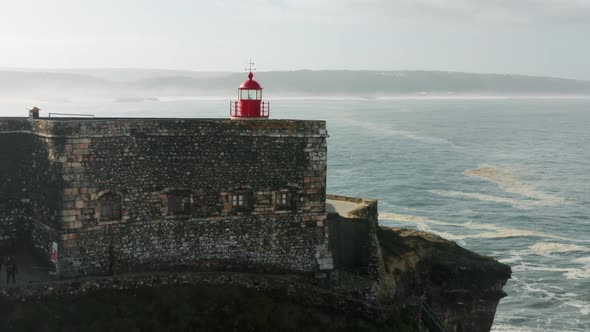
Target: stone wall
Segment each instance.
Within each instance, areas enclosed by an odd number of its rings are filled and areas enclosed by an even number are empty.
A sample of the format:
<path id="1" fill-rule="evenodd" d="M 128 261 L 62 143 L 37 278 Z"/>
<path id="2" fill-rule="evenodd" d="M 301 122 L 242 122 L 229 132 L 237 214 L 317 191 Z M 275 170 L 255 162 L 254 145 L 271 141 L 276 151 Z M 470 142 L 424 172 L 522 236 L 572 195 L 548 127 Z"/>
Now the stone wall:
<path id="1" fill-rule="evenodd" d="M 353 203 L 359 205 L 354 209 L 347 212 L 345 217 L 335 212 L 328 214 L 329 236 L 330 249 L 333 254 L 334 265 L 339 270 L 358 274 L 367 275 L 376 280 L 379 276 L 382 263 L 380 260 L 381 254 L 379 248 L 379 242 L 376 235 L 378 228 L 378 204 L 377 200 L 357 198 L 337 195 L 326 195 L 329 200 Z"/>
<path id="2" fill-rule="evenodd" d="M 60 253 L 59 268 L 62 276 L 70 276 L 175 267 L 181 265 L 203 268 L 226 267 L 306 272 L 332 268 L 331 256 L 327 243 L 327 225 L 325 211 L 326 162 L 326 131 L 324 122 L 283 120 L 243 121 L 196 119 L 101 119 L 91 120 L 69 119 L 39 119 L 24 123 L 20 134 L 38 142 L 45 149 L 38 157 L 44 161 L 47 174 L 57 174 L 51 187 L 59 188 L 57 216 L 59 235 L 55 237 L 59 244 Z M 40 242 L 48 241 L 37 226 L 35 233 Z M 32 223 L 38 223 L 40 218 L 28 214 Z M 39 188 L 48 188 L 47 184 L 36 179 Z"/>
<path id="3" fill-rule="evenodd" d="M 28 121 L 24 119 L 1 119 L 0 125 L 0 246 L 5 247 L 18 248 L 33 247 L 39 255 L 46 256 L 52 238 L 56 238 L 56 214 L 59 204 L 59 196 L 61 192 L 59 186 L 60 180 L 55 169 L 51 166 L 47 156 L 47 147 L 45 139 L 31 134 L 32 129 Z"/>

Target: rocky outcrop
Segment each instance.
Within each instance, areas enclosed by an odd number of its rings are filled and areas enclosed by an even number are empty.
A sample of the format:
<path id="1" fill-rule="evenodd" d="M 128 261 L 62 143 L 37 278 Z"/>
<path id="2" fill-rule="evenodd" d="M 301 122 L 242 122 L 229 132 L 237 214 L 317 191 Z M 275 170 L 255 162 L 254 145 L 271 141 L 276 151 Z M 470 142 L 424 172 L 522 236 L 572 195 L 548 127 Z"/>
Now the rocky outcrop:
<path id="1" fill-rule="evenodd" d="M 329 195 L 328 202 L 334 211 L 328 214 L 330 242 L 339 279 L 338 287 L 355 291 L 367 301 L 383 306 L 416 307 L 421 314 L 422 327 L 431 331 L 490 331 L 499 300 L 506 295 L 502 289 L 511 274 L 511 268 L 491 258 L 482 256 L 461 247 L 455 243 L 432 234 L 414 230 L 379 226 L 378 219 L 377 201 L 348 197 Z"/>
<path id="2" fill-rule="evenodd" d="M 502 289 L 511 274 L 510 267 L 491 258 L 482 256 L 461 247 L 455 243 L 429 233 L 409 229 L 380 227 L 377 232 L 383 261 L 383 268 L 380 279 L 379 300 L 383 303 L 414 303 L 420 306 L 424 303 L 426 307 L 431 307 L 446 331 L 460 332 L 467 331 L 489 331 L 493 323 L 495 312 L 500 299 L 507 295 Z"/>

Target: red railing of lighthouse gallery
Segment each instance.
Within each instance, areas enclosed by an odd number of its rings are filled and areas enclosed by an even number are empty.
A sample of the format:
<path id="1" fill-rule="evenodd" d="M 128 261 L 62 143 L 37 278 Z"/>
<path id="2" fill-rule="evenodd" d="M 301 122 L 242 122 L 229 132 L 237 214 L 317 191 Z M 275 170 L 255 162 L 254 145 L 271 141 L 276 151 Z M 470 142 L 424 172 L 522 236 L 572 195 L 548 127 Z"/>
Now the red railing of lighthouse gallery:
<path id="1" fill-rule="evenodd" d="M 260 103 L 260 114 L 251 114 L 253 110 L 251 106 L 247 107 L 250 109 L 242 109 L 239 101 L 230 101 L 230 116 L 233 117 L 269 117 L 270 113 L 270 106 L 268 101 L 264 102 L 264 101 Z"/>

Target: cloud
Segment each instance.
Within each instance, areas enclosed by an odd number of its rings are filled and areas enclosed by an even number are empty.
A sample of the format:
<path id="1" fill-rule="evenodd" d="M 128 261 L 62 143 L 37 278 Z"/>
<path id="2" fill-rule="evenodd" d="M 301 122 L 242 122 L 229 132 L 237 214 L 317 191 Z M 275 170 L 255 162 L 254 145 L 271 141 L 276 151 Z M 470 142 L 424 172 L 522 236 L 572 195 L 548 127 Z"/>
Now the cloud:
<path id="1" fill-rule="evenodd" d="M 247 5 L 258 18 L 269 19 L 302 19 L 332 23 L 351 23 L 366 22 L 367 19 L 376 20 L 414 19 L 431 19 L 513 23 L 527 24 L 532 23 L 555 23 L 562 24 L 577 23 L 590 24 L 590 0 L 278 0 L 256 0 L 248 2 L 239 1 L 243 5 Z"/>
<path id="2" fill-rule="evenodd" d="M 452 16 L 459 17 L 490 21 L 524 23 L 590 23 L 590 1 L 586 0 L 401 0 L 396 2 L 413 9 L 423 10 L 428 13 L 444 17 L 448 15 Z"/>

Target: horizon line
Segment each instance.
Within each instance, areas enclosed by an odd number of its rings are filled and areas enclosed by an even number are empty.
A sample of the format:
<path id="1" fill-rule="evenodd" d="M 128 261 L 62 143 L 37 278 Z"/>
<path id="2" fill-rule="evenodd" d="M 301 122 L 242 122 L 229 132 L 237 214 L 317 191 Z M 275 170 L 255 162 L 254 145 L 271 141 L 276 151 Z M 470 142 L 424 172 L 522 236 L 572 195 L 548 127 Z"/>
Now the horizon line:
<path id="1" fill-rule="evenodd" d="M 491 72 L 460 71 L 437 69 L 314 69 L 303 68 L 299 69 L 262 70 L 256 70 L 253 74 L 260 73 L 285 72 L 300 72 L 304 71 L 311 72 L 380 72 L 425 72 L 448 73 L 475 75 L 517 76 L 521 77 L 540 78 L 567 80 L 590 83 L 590 79 L 584 79 L 561 76 L 557 76 L 538 74 L 507 73 Z M 0 66 L 0 71 L 32 72 L 43 73 L 51 72 L 58 73 L 62 71 L 91 70 L 120 70 L 143 71 L 159 71 L 182 72 L 200 73 L 221 74 L 235 74 L 244 73 L 247 71 L 215 70 L 182 69 L 139 67 L 6 67 Z"/>

